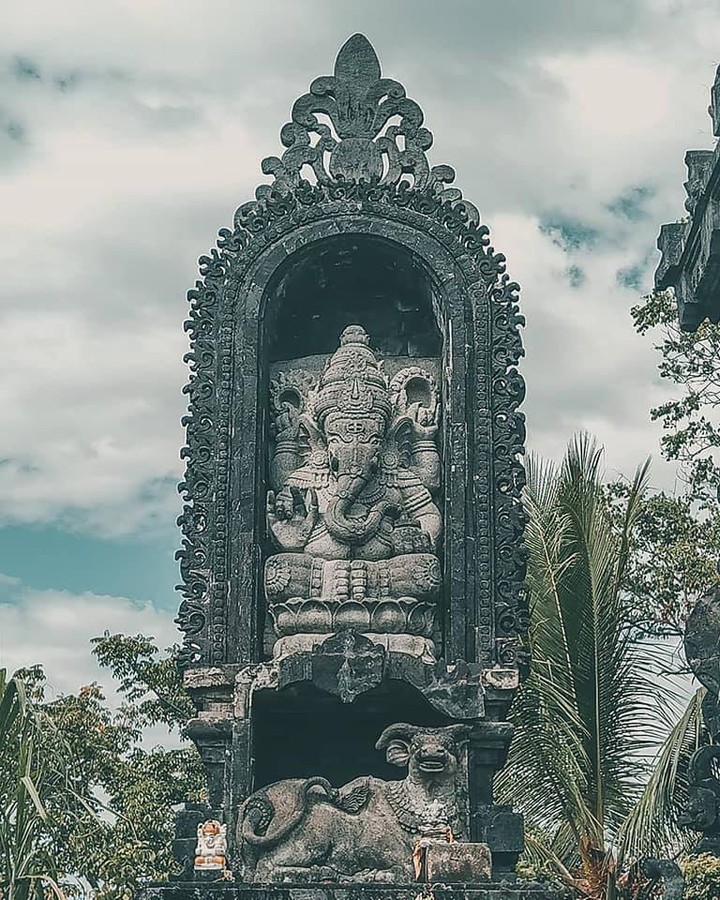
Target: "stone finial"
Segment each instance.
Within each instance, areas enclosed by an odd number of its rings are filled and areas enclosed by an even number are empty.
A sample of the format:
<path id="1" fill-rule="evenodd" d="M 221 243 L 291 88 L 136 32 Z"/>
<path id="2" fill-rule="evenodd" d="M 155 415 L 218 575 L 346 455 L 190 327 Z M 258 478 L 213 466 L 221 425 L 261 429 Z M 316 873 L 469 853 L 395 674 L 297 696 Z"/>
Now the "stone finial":
<path id="1" fill-rule="evenodd" d="M 685 208 L 692 215 L 698 202 L 704 191 L 712 171 L 714 159 L 714 152 L 710 150 L 689 150 L 684 157 L 688 173 L 688 178 L 684 185 L 688 196 L 685 202 Z"/>
<path id="2" fill-rule="evenodd" d="M 282 127 L 280 138 L 286 149 L 281 158 L 269 157 L 262 161 L 262 170 L 287 188 L 296 185 L 300 178 L 313 176 L 318 183 L 353 182 L 396 184 L 404 174 L 411 176 L 415 187 L 422 189 L 431 184 L 439 186 L 454 181 L 454 171 L 448 166 L 430 168 L 426 153 L 433 143 L 432 133 L 423 126 L 424 115 L 420 106 L 406 95 L 405 88 L 399 82 L 382 77 L 379 60 L 369 40 L 363 34 L 354 34 L 339 50 L 333 74 L 316 78 L 311 84 L 308 93 L 300 97 L 293 106 L 291 120 Z"/>
<path id="3" fill-rule="evenodd" d="M 718 66 L 716 73 L 715 80 L 710 92 L 711 102 L 708 110 L 713 122 L 713 135 L 720 138 L 720 66 Z"/>

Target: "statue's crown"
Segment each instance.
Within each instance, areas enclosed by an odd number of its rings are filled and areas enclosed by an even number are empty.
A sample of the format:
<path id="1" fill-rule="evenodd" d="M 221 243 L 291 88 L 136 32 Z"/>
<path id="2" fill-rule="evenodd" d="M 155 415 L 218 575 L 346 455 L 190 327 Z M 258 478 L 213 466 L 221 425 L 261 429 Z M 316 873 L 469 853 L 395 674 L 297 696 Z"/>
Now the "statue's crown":
<path id="1" fill-rule="evenodd" d="M 340 337 L 340 345 L 328 362 L 320 378 L 314 398 L 313 407 L 315 417 L 320 425 L 332 411 L 352 416 L 379 415 L 387 421 L 391 413 L 391 408 L 387 381 L 369 345 L 369 336 L 361 325 L 350 325 L 344 329 Z"/>

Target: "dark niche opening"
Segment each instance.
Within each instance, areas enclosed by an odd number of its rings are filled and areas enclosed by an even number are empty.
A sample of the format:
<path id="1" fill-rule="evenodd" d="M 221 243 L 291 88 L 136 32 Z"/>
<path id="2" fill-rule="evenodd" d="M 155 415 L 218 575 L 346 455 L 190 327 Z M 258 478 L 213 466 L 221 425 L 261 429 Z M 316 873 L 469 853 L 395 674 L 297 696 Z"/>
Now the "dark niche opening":
<path id="1" fill-rule="evenodd" d="M 431 284 L 426 272 L 416 257 L 400 245 L 386 239 L 365 235 L 347 234 L 319 241 L 294 253 L 279 271 L 266 296 L 266 342 L 270 362 L 332 352 L 337 348 L 339 335 L 348 324 L 361 324 L 370 335 L 372 347 L 385 356 L 441 357 L 442 339 L 433 309 Z"/>
<path id="2" fill-rule="evenodd" d="M 388 725 L 400 722 L 431 727 L 449 724 L 449 720 L 431 707 L 415 688 L 403 682 L 392 681 L 357 697 L 353 703 L 344 704 L 335 696 L 319 690 L 311 684 L 300 683 L 275 691 L 259 691 L 254 695 L 253 712 L 254 790 L 285 778 L 322 776 L 338 787 L 361 775 L 370 775 L 389 780 L 400 780 L 405 770 L 387 763 L 384 752 L 375 749 L 375 743 Z"/>

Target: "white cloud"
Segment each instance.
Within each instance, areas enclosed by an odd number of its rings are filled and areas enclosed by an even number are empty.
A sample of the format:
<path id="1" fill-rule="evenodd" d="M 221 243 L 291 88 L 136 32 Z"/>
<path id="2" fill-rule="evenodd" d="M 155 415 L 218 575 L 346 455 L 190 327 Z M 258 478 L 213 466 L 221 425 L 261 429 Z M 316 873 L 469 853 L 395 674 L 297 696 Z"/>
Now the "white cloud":
<path id="1" fill-rule="evenodd" d="M 660 223 L 681 216 L 684 148 L 711 145 L 707 94 L 720 44 L 720 15 L 714 5 L 696 0 L 613 0 L 600 5 L 550 0 L 489 5 L 457 4 L 451 15 L 431 2 L 277 2 L 249 6 L 218 0 L 209 8 L 193 0 L 89 4 L 70 0 L 60 7 L 45 1 L 17 6 L 0 40 L 6 66 L 0 85 L 8 115 L 22 127 L 22 139 L 0 142 L 0 166 L 7 155 L 2 208 L 12 210 L 0 237 L 3 278 L 0 300 L 0 383 L 3 387 L 3 427 L 0 436 L 0 489 L 5 521 L 52 522 L 109 535 L 137 531 L 176 515 L 181 435 L 185 293 L 195 280 L 195 263 L 239 203 L 252 196 L 262 156 L 279 151 L 278 130 L 313 76 L 331 71 L 333 55 L 351 31 L 362 30 L 375 40 L 386 74 L 401 79 L 424 108 L 436 137 L 432 161 L 453 163 L 465 194 L 478 203 L 523 290 L 530 445 L 557 456 L 574 428 L 593 427 L 606 444 L 610 466 L 625 469 L 658 449 L 659 429 L 648 422 L 648 408 L 665 396 L 649 341 L 634 334 L 628 311 L 637 297 L 616 283 L 619 269 L 640 265 L 645 290 L 650 288 L 654 258 L 648 259 Z M 567 255 L 537 228 L 549 214 L 563 214 L 597 230 L 597 244 Z M 650 186 L 645 218 L 631 223 L 608 208 L 619 195 L 637 186 Z M 565 273 L 571 264 L 582 270 L 583 285 L 572 288 Z M 660 482 L 672 485 L 672 467 L 658 466 Z"/>
<path id="2" fill-rule="evenodd" d="M 42 664 L 47 676 L 48 698 L 76 692 L 81 686 L 96 682 L 102 685 L 109 699 L 115 697 L 113 684 L 106 671 L 99 667 L 91 653 L 91 639 L 105 633 L 143 634 L 154 636 L 161 649 L 177 642 L 178 634 L 167 611 L 155 609 L 152 605 L 134 602 L 125 598 L 87 593 L 74 595 L 61 590 L 37 590 L 21 584 L 15 579 L 0 575 L 0 585 L 4 602 L 0 601 L 0 667 L 12 672 L 21 667 Z"/>

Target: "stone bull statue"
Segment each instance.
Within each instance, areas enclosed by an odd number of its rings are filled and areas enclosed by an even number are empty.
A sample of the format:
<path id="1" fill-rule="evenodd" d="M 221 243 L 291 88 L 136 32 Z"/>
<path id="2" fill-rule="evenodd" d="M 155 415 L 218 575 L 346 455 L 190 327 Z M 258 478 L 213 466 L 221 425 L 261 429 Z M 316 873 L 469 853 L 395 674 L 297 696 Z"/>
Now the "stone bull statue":
<path id="1" fill-rule="evenodd" d="M 376 749 L 385 751 L 388 763 L 407 768 L 405 780 L 388 782 L 372 777 L 361 777 L 336 790 L 324 777 L 282 780 L 255 793 L 242 805 L 238 821 L 238 845 L 243 863 L 244 880 L 255 883 L 298 883 L 335 881 L 408 883 L 416 879 L 413 856 L 420 838 L 451 840 L 465 836 L 465 820 L 462 748 L 467 736 L 467 726 L 457 725 L 441 728 L 426 728 L 397 723 L 385 729 L 376 743 Z"/>

